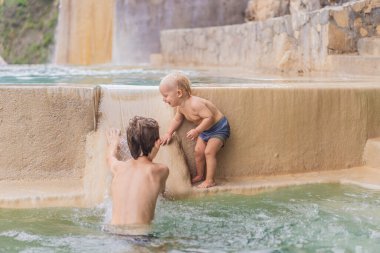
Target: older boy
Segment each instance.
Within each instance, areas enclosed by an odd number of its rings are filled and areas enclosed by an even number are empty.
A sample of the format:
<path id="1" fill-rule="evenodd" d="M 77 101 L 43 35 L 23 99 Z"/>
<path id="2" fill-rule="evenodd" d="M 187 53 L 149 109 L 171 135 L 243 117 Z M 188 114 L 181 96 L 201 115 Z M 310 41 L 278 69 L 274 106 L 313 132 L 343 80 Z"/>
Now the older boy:
<path id="1" fill-rule="evenodd" d="M 159 193 L 164 191 L 165 185 L 169 172 L 168 167 L 162 164 L 152 162 L 160 147 L 159 128 L 158 124 L 155 120 L 136 116 L 130 120 L 127 132 L 128 145 L 133 159 L 122 161 L 118 160 L 116 155 L 119 143 L 120 133 L 119 129 L 112 129 L 108 130 L 107 135 L 108 144 L 107 161 L 108 165 L 111 170 L 113 177 L 111 188 L 112 194 L 112 216 L 111 225 L 145 225 L 150 224 L 154 217 L 156 203 Z"/>
<path id="2" fill-rule="evenodd" d="M 162 139 L 162 145 L 169 144 L 173 134 L 179 127 L 185 118 L 189 121 L 194 123 L 196 127 L 192 129 L 187 133 L 186 137 L 192 140 L 196 140 L 195 152 L 196 168 L 196 176 L 192 179 L 192 183 L 196 183 L 202 181 L 204 177 L 205 162 L 207 166 L 205 181 L 201 183 L 198 187 L 203 188 L 211 187 L 216 185 L 215 178 L 215 172 L 217 164 L 216 155 L 230 135 L 230 127 L 228 121 L 224 115 L 209 101 L 200 97 L 191 95 L 190 81 L 186 76 L 179 72 L 175 72 L 164 77 L 160 83 L 159 88 L 165 102 L 171 106 L 176 108 L 176 114 L 171 122 L 168 130 Z"/>

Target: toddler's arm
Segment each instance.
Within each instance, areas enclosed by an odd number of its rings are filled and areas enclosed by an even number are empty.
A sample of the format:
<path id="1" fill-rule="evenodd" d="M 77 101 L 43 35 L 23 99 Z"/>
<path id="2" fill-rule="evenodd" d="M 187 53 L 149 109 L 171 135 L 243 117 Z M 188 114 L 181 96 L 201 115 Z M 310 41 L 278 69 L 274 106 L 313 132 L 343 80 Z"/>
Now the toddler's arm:
<path id="1" fill-rule="evenodd" d="M 175 115 L 170 124 L 169 128 L 167 132 L 161 139 L 161 143 L 162 145 L 169 144 L 171 140 L 173 133 L 176 131 L 183 121 L 184 117 L 182 113 L 181 114 L 177 108 L 177 111 Z"/>
<path id="2" fill-rule="evenodd" d="M 208 107 L 203 105 L 199 105 L 197 109 L 199 110 L 199 115 L 202 119 L 202 120 L 199 125 L 195 128 L 191 129 L 187 134 L 186 137 L 192 140 L 196 140 L 196 139 L 199 135 L 199 134 L 208 129 L 213 125 L 214 121 L 214 116 L 212 112 Z"/>

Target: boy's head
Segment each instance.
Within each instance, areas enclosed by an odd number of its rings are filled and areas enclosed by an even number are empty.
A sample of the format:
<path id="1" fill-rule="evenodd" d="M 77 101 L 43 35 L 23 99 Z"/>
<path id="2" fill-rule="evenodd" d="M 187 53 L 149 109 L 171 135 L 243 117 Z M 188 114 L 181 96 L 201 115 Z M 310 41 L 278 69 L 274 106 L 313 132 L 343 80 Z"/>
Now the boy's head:
<path id="1" fill-rule="evenodd" d="M 127 129 L 127 139 L 130 152 L 133 158 L 136 159 L 140 156 L 152 156 L 149 158 L 153 159 L 157 153 L 160 146 L 159 131 L 159 127 L 157 121 L 151 118 L 147 118 L 136 116 L 129 121 L 129 125 Z M 153 151 L 152 151 L 155 146 L 157 148 Z"/>
<path id="2" fill-rule="evenodd" d="M 191 83 L 187 76 L 183 74 L 180 72 L 174 72 L 167 75 L 161 80 L 160 85 L 160 93 L 162 94 L 164 102 L 165 102 L 174 107 L 179 105 L 180 100 L 185 99 L 191 96 Z"/>

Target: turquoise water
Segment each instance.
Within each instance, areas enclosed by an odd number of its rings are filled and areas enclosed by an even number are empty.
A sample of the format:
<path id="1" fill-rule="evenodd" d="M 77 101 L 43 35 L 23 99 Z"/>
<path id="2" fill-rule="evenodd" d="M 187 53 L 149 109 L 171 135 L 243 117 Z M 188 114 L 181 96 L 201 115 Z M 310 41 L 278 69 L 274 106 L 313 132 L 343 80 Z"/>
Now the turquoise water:
<path id="1" fill-rule="evenodd" d="M 142 85 L 157 86 L 162 77 L 174 70 L 172 69 L 154 69 L 146 67 L 135 67 L 131 68 L 114 66 L 108 67 L 104 66 L 100 67 L 75 67 L 51 65 L 8 65 L 0 67 L 0 86 L 9 85 L 57 85 L 61 84 L 90 86 L 95 85 Z M 338 76 L 325 73 L 319 75 L 307 76 L 279 76 L 256 74 L 239 74 L 235 71 L 217 70 L 199 70 L 181 69 L 181 71 L 188 75 L 194 86 L 217 86 L 221 85 L 234 86 L 238 86 L 245 85 L 255 87 L 284 87 L 298 85 L 305 85 L 310 86 L 310 84 L 323 85 L 331 87 L 336 86 L 358 85 L 362 87 L 363 85 L 378 86 L 377 78 L 371 77 Z M 239 77 L 232 77 L 230 77 L 235 75 Z"/>
<path id="2" fill-rule="evenodd" d="M 69 67 L 49 65 L 8 65 L 0 68 L 0 85 L 38 85 L 42 84 L 49 85 L 63 84 L 88 85 L 106 84 L 119 85 L 158 85 L 161 78 L 172 71 L 171 69 L 161 69 L 161 70 L 146 68 L 118 68 L 114 66 L 111 68 L 101 67 L 97 68 L 93 67 Z M 202 83 L 234 83 L 253 82 L 252 80 L 236 78 L 216 76 L 212 77 L 206 74 L 202 74 L 203 71 L 181 70 L 191 78 L 193 84 Z"/>
<path id="3" fill-rule="evenodd" d="M 222 195 L 174 201 L 160 199 L 150 237 L 130 237 L 111 235 L 102 230 L 108 217 L 109 205 L 105 205 L 91 209 L 54 208 L 50 209 L 12 210 L 0 209 L 0 252 L 277 252 L 354 252 L 358 253 L 369 252 L 380 252 L 380 192 L 368 190 L 352 186 L 346 186 L 335 184 L 325 184 L 291 187 L 252 196 L 240 195 Z"/>

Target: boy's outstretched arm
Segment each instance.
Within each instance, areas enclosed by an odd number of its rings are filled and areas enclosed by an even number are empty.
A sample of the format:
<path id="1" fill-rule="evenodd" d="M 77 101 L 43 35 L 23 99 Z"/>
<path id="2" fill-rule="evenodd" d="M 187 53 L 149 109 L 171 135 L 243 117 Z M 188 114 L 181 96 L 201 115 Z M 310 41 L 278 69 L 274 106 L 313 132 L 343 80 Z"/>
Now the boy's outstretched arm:
<path id="1" fill-rule="evenodd" d="M 117 151 L 120 139 L 120 131 L 121 130 L 113 128 L 109 128 L 106 133 L 107 141 L 107 152 L 106 156 L 107 164 L 110 169 L 112 173 L 115 173 L 115 166 L 118 161 L 119 163 L 119 161 L 116 156 Z"/>
<path id="2" fill-rule="evenodd" d="M 170 143 L 173 133 L 176 131 L 183 121 L 184 117 L 182 113 L 181 114 L 177 108 L 177 111 L 175 115 L 170 124 L 169 128 L 167 132 L 161 139 L 161 145 L 165 145 Z"/>

